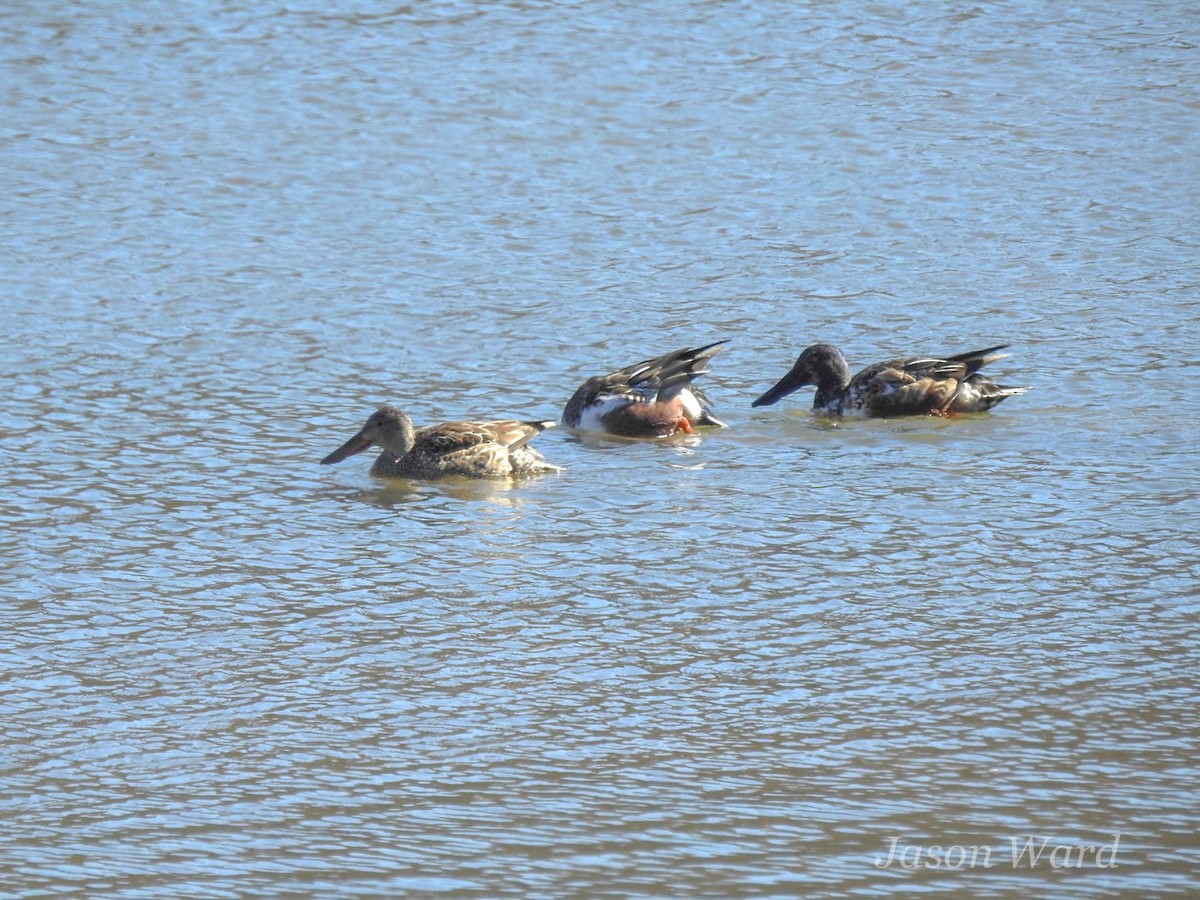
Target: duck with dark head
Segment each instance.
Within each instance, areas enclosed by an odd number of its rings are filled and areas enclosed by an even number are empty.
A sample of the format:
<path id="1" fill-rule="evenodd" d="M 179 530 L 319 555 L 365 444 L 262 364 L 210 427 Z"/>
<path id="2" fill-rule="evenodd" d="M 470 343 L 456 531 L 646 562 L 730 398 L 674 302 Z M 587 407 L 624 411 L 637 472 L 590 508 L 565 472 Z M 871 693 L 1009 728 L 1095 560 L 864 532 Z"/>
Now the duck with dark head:
<path id="1" fill-rule="evenodd" d="M 1003 345 L 947 357 L 916 357 L 898 358 L 876 363 L 852 375 L 843 353 L 831 344 L 819 343 L 805 349 L 787 374 L 751 404 L 755 407 L 771 405 L 800 388 L 812 384 L 816 389 L 812 409 L 826 416 L 891 417 L 910 415 L 948 415 L 989 410 L 1008 397 L 1023 393 L 1029 388 L 1000 386 L 978 372 L 981 366 L 1007 356 L 996 352 L 1008 346 Z"/>

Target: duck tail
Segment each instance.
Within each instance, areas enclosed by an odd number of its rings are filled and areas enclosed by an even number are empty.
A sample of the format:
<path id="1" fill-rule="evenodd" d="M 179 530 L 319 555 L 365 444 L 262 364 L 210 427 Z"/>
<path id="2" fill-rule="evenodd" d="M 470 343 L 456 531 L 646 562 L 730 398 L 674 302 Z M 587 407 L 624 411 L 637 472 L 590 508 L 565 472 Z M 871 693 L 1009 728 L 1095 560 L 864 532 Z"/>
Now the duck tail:
<path id="1" fill-rule="evenodd" d="M 967 412 L 980 412 L 990 410 L 1005 399 L 1028 392 L 1028 387 L 1013 387 L 996 384 L 978 373 L 962 381 L 948 406 Z"/>

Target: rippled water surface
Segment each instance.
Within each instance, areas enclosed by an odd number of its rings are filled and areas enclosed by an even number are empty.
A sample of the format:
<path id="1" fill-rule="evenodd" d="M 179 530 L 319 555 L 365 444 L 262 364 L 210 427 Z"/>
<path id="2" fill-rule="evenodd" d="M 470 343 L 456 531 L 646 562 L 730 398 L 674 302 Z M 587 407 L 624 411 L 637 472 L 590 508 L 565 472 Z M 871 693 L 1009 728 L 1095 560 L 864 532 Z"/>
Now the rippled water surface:
<path id="1" fill-rule="evenodd" d="M 1199 13 L 1188 3 L 585 3 L 134 4 L 12 2 L 0 14 L 2 367 L 0 882 L 6 896 L 714 895 L 874 895 L 905 888 L 957 896 L 1121 896 L 1200 892 L 1197 407 L 1193 389 L 1200 357 Z M 704 381 L 728 429 L 661 444 L 596 444 L 549 431 L 536 444 L 565 471 L 515 483 L 387 483 L 367 477 L 368 459 L 318 466 L 380 402 L 400 403 L 419 423 L 470 417 L 555 418 L 580 380 L 661 352 L 729 338 Z M 994 376 L 1032 389 L 985 416 L 830 425 L 808 415 L 809 391 L 758 411 L 748 404 L 817 339 L 840 344 L 852 362 L 1011 343 Z"/>

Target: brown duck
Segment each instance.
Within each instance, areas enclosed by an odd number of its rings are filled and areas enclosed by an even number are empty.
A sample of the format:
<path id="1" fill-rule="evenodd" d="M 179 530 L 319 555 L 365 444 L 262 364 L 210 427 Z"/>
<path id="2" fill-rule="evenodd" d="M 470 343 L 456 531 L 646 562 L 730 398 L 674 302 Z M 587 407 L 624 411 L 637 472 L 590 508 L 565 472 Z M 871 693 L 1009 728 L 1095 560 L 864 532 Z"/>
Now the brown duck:
<path id="1" fill-rule="evenodd" d="M 415 428 L 407 414 L 395 407 L 385 405 L 372 414 L 358 433 L 322 460 L 322 464 L 335 464 L 376 444 L 382 450 L 369 471 L 372 476 L 430 480 L 453 475 L 478 478 L 518 476 L 560 470 L 527 444 L 531 439 L 555 423 L 506 420 L 486 422 L 459 421 Z"/>

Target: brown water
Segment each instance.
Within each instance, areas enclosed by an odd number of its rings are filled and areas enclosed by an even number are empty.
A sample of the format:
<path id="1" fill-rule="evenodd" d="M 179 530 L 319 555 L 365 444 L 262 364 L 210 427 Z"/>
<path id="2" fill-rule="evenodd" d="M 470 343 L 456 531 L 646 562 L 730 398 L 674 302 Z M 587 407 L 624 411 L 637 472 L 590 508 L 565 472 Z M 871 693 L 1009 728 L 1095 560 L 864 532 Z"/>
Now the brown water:
<path id="1" fill-rule="evenodd" d="M 24 2 L 0 12 L 2 380 L 0 879 L 5 896 L 712 895 L 869 895 L 907 889 L 961 896 L 1152 896 L 1200 891 L 1197 424 L 1200 12 L 1181 3 L 804 4 L 365 3 L 356 8 Z M 554 418 L 581 379 L 653 354 L 728 337 L 706 381 L 728 430 L 673 444 L 597 446 L 551 432 L 537 442 L 565 472 L 512 485 L 375 483 L 362 456 L 333 469 L 316 465 L 381 402 L 399 402 L 420 422 L 485 415 Z M 762 411 L 748 406 L 814 340 L 838 343 L 856 365 L 902 352 L 958 352 L 1011 341 L 996 377 L 1033 388 L 988 416 L 825 425 L 807 416 L 808 393 Z"/>

